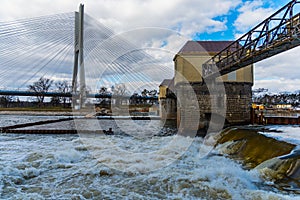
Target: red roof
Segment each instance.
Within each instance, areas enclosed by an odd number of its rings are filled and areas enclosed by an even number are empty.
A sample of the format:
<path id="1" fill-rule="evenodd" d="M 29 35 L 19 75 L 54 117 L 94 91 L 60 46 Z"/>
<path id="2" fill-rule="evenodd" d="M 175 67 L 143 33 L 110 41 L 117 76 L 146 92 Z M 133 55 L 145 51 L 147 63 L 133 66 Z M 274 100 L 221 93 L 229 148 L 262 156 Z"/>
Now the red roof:
<path id="1" fill-rule="evenodd" d="M 178 53 L 178 54 L 185 53 L 204 53 L 208 52 L 217 53 L 221 51 L 235 41 L 188 41 L 181 49 Z"/>

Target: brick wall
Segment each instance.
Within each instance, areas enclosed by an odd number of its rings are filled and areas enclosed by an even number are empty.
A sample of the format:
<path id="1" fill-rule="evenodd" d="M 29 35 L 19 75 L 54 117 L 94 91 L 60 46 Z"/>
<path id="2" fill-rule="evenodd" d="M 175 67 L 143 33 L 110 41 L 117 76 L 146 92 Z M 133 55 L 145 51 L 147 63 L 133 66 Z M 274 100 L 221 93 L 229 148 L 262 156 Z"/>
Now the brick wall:
<path id="1" fill-rule="evenodd" d="M 225 82 L 223 83 L 217 83 L 206 85 L 201 83 L 185 84 L 176 85 L 176 93 L 178 101 L 177 114 L 178 122 L 187 129 L 202 129 L 208 126 L 209 122 L 218 124 L 225 122 L 231 124 L 245 124 L 250 123 L 250 107 L 252 96 L 252 84 L 250 83 Z M 193 97 L 196 96 L 196 99 Z"/>

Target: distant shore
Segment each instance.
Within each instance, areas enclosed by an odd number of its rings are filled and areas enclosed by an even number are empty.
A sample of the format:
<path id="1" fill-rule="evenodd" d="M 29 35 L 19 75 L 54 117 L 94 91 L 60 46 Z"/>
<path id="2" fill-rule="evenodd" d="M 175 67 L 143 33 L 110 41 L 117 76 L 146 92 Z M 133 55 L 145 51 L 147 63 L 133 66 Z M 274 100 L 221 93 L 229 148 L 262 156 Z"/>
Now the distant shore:
<path id="1" fill-rule="evenodd" d="M 69 111 L 0 111 L 0 115 L 26 115 L 43 116 L 69 116 L 78 115 L 82 115 L 82 113 Z"/>

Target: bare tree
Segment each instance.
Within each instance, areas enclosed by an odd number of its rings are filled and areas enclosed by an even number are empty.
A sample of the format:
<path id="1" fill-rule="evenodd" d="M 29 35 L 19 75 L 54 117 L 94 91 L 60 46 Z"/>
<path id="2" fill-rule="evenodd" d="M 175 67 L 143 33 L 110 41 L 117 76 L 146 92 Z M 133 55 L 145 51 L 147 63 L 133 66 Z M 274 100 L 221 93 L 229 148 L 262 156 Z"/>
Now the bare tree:
<path id="1" fill-rule="evenodd" d="M 59 81 L 55 83 L 55 85 L 57 89 L 58 92 L 65 94 L 70 93 L 72 89 L 70 85 L 69 85 L 67 81 Z M 71 98 L 69 97 L 59 97 L 59 101 L 62 102 L 63 102 L 63 106 L 66 107 L 66 102 L 68 101 L 69 103 Z"/>
<path id="2" fill-rule="evenodd" d="M 28 85 L 28 90 L 36 93 L 37 100 L 39 104 L 42 104 L 44 101 L 45 94 L 44 93 L 48 92 L 53 82 L 54 81 L 47 78 L 42 77 L 37 81 L 32 84 L 33 85 Z"/>
<path id="3" fill-rule="evenodd" d="M 111 96 L 112 94 L 108 89 L 107 87 L 103 86 L 101 88 L 100 86 L 99 94 L 102 95 L 107 96 Z M 100 104 L 105 105 L 110 105 L 111 101 L 110 102 L 110 98 L 104 97 L 103 98 L 99 98 L 98 101 Z"/>
<path id="4" fill-rule="evenodd" d="M 146 104 L 147 103 L 147 99 L 146 98 L 148 95 L 149 91 L 146 89 L 145 89 L 141 92 L 141 96 L 145 99 L 142 99 L 143 104 Z"/>
<path id="5" fill-rule="evenodd" d="M 102 86 L 99 91 L 100 92 L 98 93 L 103 95 L 107 94 L 108 90 L 106 87 Z"/>
<path id="6" fill-rule="evenodd" d="M 145 89 L 141 92 L 141 96 L 145 98 L 144 100 L 143 101 L 144 105 L 145 104 L 147 103 L 147 99 L 146 98 L 149 97 L 150 99 L 149 104 L 150 102 L 153 106 L 154 101 L 153 98 L 157 97 L 157 92 L 158 94 L 157 90 L 153 89 L 154 90 L 149 90 Z"/>
<path id="7" fill-rule="evenodd" d="M 123 96 L 122 98 L 122 96 L 126 95 L 127 90 L 125 84 L 121 83 L 122 84 L 117 84 L 110 89 L 112 89 L 112 93 L 114 97 L 115 95 L 116 105 L 119 105 L 122 101 Z"/>
<path id="8" fill-rule="evenodd" d="M 130 104 L 135 105 L 140 104 L 139 95 L 137 92 L 134 92 L 130 98 Z"/>
<path id="9" fill-rule="evenodd" d="M 112 86 L 113 95 L 120 96 L 122 96 L 126 94 L 127 90 L 125 84 L 121 83 L 122 84 L 116 84 L 113 88 Z"/>
<path id="10" fill-rule="evenodd" d="M 0 99 L 0 103 L 2 106 L 3 107 L 7 108 L 10 102 L 12 102 L 13 99 L 12 96 L 4 95 L 5 96 L 1 96 Z"/>
<path id="11" fill-rule="evenodd" d="M 158 91 L 155 89 L 154 89 L 150 91 L 149 90 L 148 94 L 151 98 L 150 102 L 153 106 L 154 101 L 155 102 L 153 98 L 157 97 Z"/>
<path id="12" fill-rule="evenodd" d="M 141 93 L 142 97 L 147 97 L 149 93 L 150 92 L 146 89 L 144 89 Z"/>

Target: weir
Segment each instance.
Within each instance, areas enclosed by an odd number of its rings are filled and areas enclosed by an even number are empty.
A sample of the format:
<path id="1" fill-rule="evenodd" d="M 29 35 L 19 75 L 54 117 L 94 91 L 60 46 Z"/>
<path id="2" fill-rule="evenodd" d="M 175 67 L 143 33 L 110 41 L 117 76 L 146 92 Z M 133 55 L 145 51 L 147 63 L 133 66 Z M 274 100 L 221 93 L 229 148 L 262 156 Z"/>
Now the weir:
<path id="1" fill-rule="evenodd" d="M 220 153 L 237 160 L 242 163 L 245 168 L 250 169 L 254 169 L 260 172 L 265 179 L 275 182 L 278 188 L 289 191 L 295 190 L 296 193 L 299 193 L 300 179 L 300 168 L 299 163 L 300 159 L 299 150 L 299 146 L 280 140 L 269 137 L 264 135 L 263 132 L 272 132 L 276 131 L 260 127 L 242 128 L 244 127 L 232 127 L 226 129 L 216 136 L 216 140 L 215 149 Z"/>
<path id="2" fill-rule="evenodd" d="M 61 129 L 57 128 L 57 127 L 53 129 L 49 128 L 49 126 L 46 128 L 39 128 L 40 125 L 45 125 L 56 124 L 60 122 L 72 121 L 76 120 L 80 120 L 84 119 L 85 120 L 89 120 L 89 118 L 80 117 L 74 118 L 75 117 L 71 117 L 67 118 L 63 118 L 52 120 L 46 120 L 35 122 L 20 124 L 10 126 L 0 127 L 0 132 L 3 133 L 25 134 L 72 134 L 85 133 L 102 134 L 106 134 L 110 135 L 114 133 L 113 132 L 112 129 L 106 130 L 87 130 L 67 129 Z"/>

